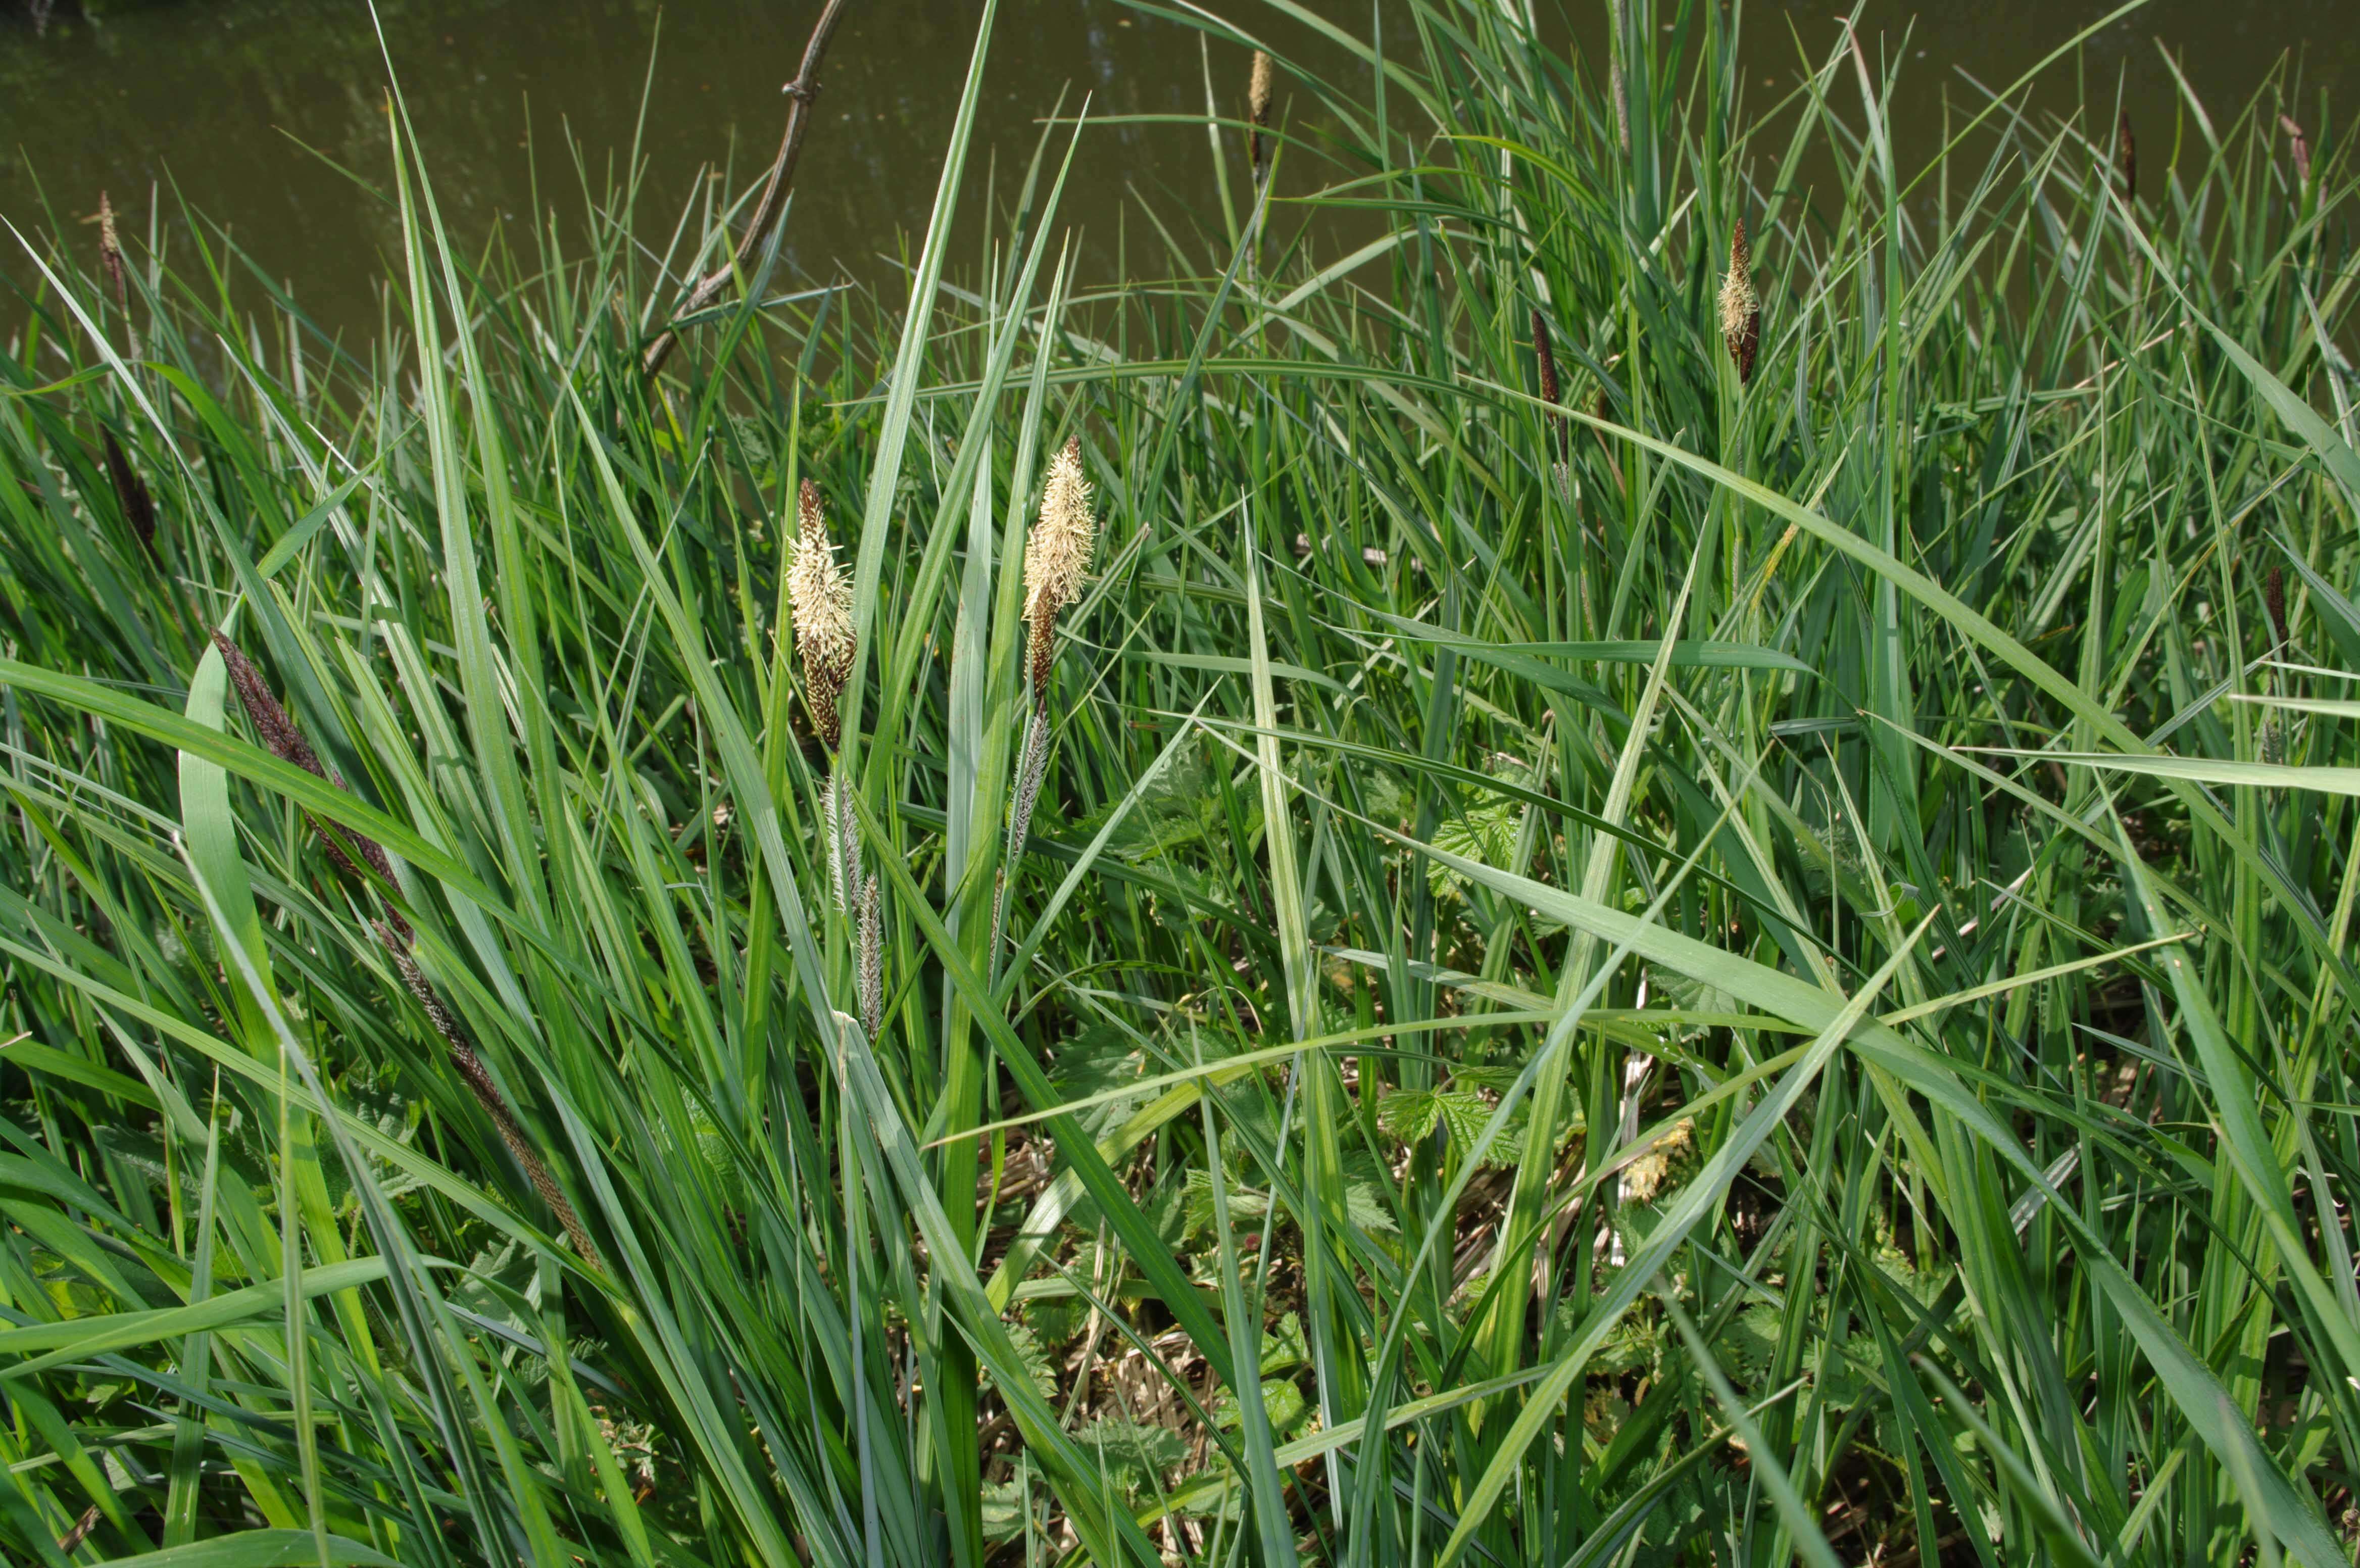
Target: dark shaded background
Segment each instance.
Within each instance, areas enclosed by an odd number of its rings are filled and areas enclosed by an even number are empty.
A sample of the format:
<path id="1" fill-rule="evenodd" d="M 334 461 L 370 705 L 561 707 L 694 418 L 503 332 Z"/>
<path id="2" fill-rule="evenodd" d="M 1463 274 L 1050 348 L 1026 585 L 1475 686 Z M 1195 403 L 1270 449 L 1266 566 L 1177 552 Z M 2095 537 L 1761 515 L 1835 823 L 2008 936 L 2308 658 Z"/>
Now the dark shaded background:
<path id="1" fill-rule="evenodd" d="M 146 233 L 151 190 L 181 193 L 334 330 L 366 337 L 378 321 L 377 288 L 399 236 L 388 211 L 329 160 L 374 183 L 389 180 L 382 101 L 387 65 L 365 0 L 59 0 L 37 27 L 35 0 L 0 0 L 0 214 L 25 230 L 91 244 L 97 191 L 108 188 L 128 227 Z M 660 247 L 696 188 L 699 164 L 735 156 L 742 171 L 770 158 L 783 118 L 779 85 L 792 72 L 817 0 L 378 0 L 375 16 L 410 101 L 443 213 L 464 240 L 555 209 L 570 244 L 580 241 L 584 173 L 595 188 L 622 178 L 636 134 L 646 161 L 639 232 Z M 788 265 L 806 275 L 888 279 L 903 234 L 923 229 L 974 33 L 976 0 L 858 0 L 824 71 L 825 93 L 788 235 Z M 2221 116 L 2250 96 L 2282 55 L 2293 55 L 2304 122 L 2322 137 L 2321 89 L 2334 98 L 2360 71 L 2360 0 L 2154 0 L 2060 66 L 2038 102 L 2060 110 L 2076 101 L 2074 71 L 2108 102 L 2119 79 L 2140 132 L 2150 192 L 2187 123 L 2158 41 L 2180 60 L 2195 92 Z M 1012 183 L 1061 88 L 1089 93 L 1099 114 L 1202 113 L 1205 89 L 1196 33 L 1105 0 L 1004 0 L 973 171 Z M 1866 0 L 1863 28 L 1908 67 L 1895 127 L 1905 162 L 1936 146 L 1944 108 L 1979 102 L 1962 71 L 1996 88 L 2110 6 L 2091 0 Z M 1064 213 L 1083 233 L 1086 279 L 1164 271 L 1143 201 L 1183 231 L 1214 212 L 1211 159 L 1202 130 L 1168 126 L 1102 126 L 1086 138 Z M 1765 104 L 1839 36 L 1835 5 L 1754 2 L 1743 6 L 1748 92 Z M 1546 27 L 1595 51 L 1606 0 L 1538 1 Z M 1296 28 L 1271 26 L 1271 37 L 1336 82 L 1364 79 L 1345 55 Z M 1241 98 L 1245 63 L 1237 50 L 1215 49 L 1214 85 L 1226 113 Z M 1315 7 L 1365 36 L 1371 5 L 1314 0 Z M 32 273 L 13 240 L 0 233 L 0 277 L 23 285 Z M 1223 0 L 1224 13 L 1253 25 L 1273 21 L 1250 0 Z M 186 230 L 166 237 L 186 262 Z"/>

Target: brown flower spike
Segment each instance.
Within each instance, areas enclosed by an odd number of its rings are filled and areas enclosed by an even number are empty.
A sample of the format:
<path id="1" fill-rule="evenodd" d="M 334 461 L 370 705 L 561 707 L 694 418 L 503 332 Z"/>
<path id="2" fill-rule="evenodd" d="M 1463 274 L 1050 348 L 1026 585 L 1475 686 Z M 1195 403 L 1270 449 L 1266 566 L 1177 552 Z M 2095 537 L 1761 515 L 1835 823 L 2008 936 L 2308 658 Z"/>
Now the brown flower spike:
<path id="1" fill-rule="evenodd" d="M 114 213 L 106 192 L 102 190 L 99 203 L 100 243 L 102 266 L 121 308 L 127 310 L 127 274 L 118 237 Z"/>
<path id="2" fill-rule="evenodd" d="M 2289 148 L 2299 183 L 2307 186 L 2311 181 L 2311 159 L 2307 137 L 2302 126 L 2289 115 L 2281 114 L 2278 126 L 2289 137 Z"/>
<path id="3" fill-rule="evenodd" d="M 132 466 L 112 430 L 102 430 L 104 460 L 110 479 L 126 519 L 144 548 L 153 554 L 157 525 L 154 500 L 145 483 Z"/>
<path id="4" fill-rule="evenodd" d="M 279 757 L 344 791 L 343 779 L 323 765 L 251 662 L 227 636 L 216 629 L 212 637 L 249 718 L 267 749 Z M 389 861 L 381 846 L 366 837 L 322 820 L 307 811 L 304 817 L 311 823 L 332 863 L 341 872 L 365 883 L 375 878 L 382 893 L 399 887 Z M 388 916 L 407 939 L 411 929 L 397 911 Z"/>
<path id="5" fill-rule="evenodd" d="M 2136 201 L 2137 186 L 2137 154 L 2136 139 L 2125 110 L 2118 112 L 2118 117 L 2115 156 L 2115 170 L 2122 197 L 2126 205 Z"/>
<path id="6" fill-rule="evenodd" d="M 2273 565 L 2267 576 L 2265 585 L 2265 601 L 2277 639 L 2277 648 L 2282 650 L 2288 646 L 2289 640 L 2286 606 L 2283 569 Z"/>
<path id="7" fill-rule="evenodd" d="M 1752 279 L 1751 258 L 1744 223 L 1741 216 L 1734 225 L 1731 245 L 1729 266 L 1718 295 L 1720 323 L 1726 346 L 1743 385 L 1750 381 L 1758 352 L 1761 310 L 1760 300 Z"/>
<path id="8" fill-rule="evenodd" d="M 1256 50 L 1252 58 L 1249 89 L 1249 112 L 1254 128 L 1250 135 L 1250 160 L 1258 180 L 1264 170 L 1267 148 L 1263 133 L 1268 124 L 1273 102 L 1273 62 L 1267 51 Z"/>
<path id="9" fill-rule="evenodd" d="M 852 583 L 836 562 L 826 531 L 823 507 L 817 488 L 805 478 L 799 494 L 799 533 L 792 547 L 787 583 L 793 633 L 805 676 L 805 700 L 816 732 L 827 749 L 834 751 L 841 736 L 837 700 L 848 674 L 853 649 Z"/>
<path id="10" fill-rule="evenodd" d="M 1530 314 L 1534 348 L 1537 364 L 1540 396 L 1553 410 L 1563 403 L 1561 388 L 1550 334 L 1541 311 L 1535 305 Z M 1559 462 L 1567 461 L 1566 444 L 1567 432 L 1563 417 L 1552 411 L 1548 416 L 1552 446 Z"/>
<path id="11" fill-rule="evenodd" d="M 407 937 L 399 936 L 386 922 L 376 922 L 373 927 L 399 974 L 445 1045 L 453 1067 L 488 1115 L 501 1139 L 535 1190 L 553 1212 L 580 1255 L 595 1266 L 603 1266 L 601 1255 L 550 1169 L 530 1145 L 499 1091 L 463 1025 L 444 1003 L 412 957 Z"/>

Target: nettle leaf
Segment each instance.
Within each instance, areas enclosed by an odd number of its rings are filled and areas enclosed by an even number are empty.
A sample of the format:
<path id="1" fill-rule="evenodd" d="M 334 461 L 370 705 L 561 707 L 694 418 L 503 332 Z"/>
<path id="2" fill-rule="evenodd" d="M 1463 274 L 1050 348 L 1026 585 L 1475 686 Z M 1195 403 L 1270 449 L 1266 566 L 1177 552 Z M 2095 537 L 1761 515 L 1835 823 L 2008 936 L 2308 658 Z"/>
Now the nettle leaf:
<path id="1" fill-rule="evenodd" d="M 736 1163 L 720 1128 L 699 1101 L 692 1098 L 685 1101 L 686 1114 L 694 1153 L 720 1191 L 727 1192 L 730 1190 Z"/>
<path id="2" fill-rule="evenodd" d="M 1444 1128 L 1452 1149 L 1462 1155 L 1475 1146 L 1494 1108 L 1493 1103 L 1470 1089 L 1455 1088 L 1443 1090 L 1397 1090 L 1385 1096 L 1377 1110 L 1380 1125 L 1407 1145 L 1414 1146 L 1426 1138 L 1438 1126 Z M 1504 1138 L 1497 1142 L 1513 1148 L 1513 1141 Z"/>
<path id="3" fill-rule="evenodd" d="M 1062 1099 L 1074 1102 L 1118 1090 L 1142 1077 L 1144 1059 L 1127 1034 L 1103 1023 L 1084 1028 L 1061 1046 L 1047 1076 Z M 1097 1104 L 1076 1113 L 1076 1121 L 1094 1137 L 1121 1124 L 1146 1096 L 1124 1096 Z"/>
<path id="4" fill-rule="evenodd" d="M 1780 1330 L 1780 1312 L 1767 1302 L 1755 1301 L 1740 1310 L 1721 1335 L 1712 1343 L 1713 1355 L 1734 1384 L 1749 1388 L 1759 1387 L 1770 1369 L 1775 1354 Z"/>
<path id="5" fill-rule="evenodd" d="M 1447 819 L 1437 826 L 1432 841 L 1437 848 L 1491 867 L 1511 871 L 1523 806 L 1514 801 L 1500 798 Z M 1438 861 L 1429 860 L 1426 867 L 1429 884 L 1437 898 L 1464 899 L 1470 880 Z"/>
<path id="6" fill-rule="evenodd" d="M 1266 1376 L 1306 1365 L 1309 1360 L 1307 1343 L 1301 1319 L 1297 1313 L 1290 1311 L 1283 1315 L 1274 1331 L 1262 1332 L 1259 1370 Z"/>
<path id="7" fill-rule="evenodd" d="M 1468 1090 L 1455 1089 L 1437 1093 L 1434 1098 L 1436 1111 L 1454 1147 L 1462 1154 L 1474 1147 L 1494 1109 L 1493 1104 L 1480 1094 Z"/>
<path id="8" fill-rule="evenodd" d="M 1008 1332 L 1025 1373 L 1037 1392 L 1044 1398 L 1054 1398 L 1058 1387 L 1058 1378 L 1050 1359 L 1035 1332 L 1022 1321 L 1008 1324 Z M 988 1371 L 983 1376 L 989 1380 Z"/>
<path id="9" fill-rule="evenodd" d="M 978 1494 L 978 1509 L 982 1531 L 987 1541 L 997 1544 L 1019 1538 L 1024 1533 L 1030 1487 L 1015 1480 L 984 1484 Z"/>
<path id="10" fill-rule="evenodd" d="M 1265 1414 L 1273 1431 L 1284 1436 L 1296 1429 L 1308 1414 L 1309 1407 L 1302 1392 L 1292 1381 L 1275 1377 L 1263 1379 L 1260 1386 Z M 1233 1390 L 1224 1387 L 1218 1396 L 1213 1412 L 1217 1423 L 1225 1430 L 1237 1430 L 1240 1420 L 1240 1408 Z"/>
<path id="11" fill-rule="evenodd" d="M 1193 1235 L 1208 1232 L 1216 1228 L 1210 1174 L 1199 1167 L 1187 1172 L 1185 1209 L 1187 1233 Z M 1269 1213 L 1268 1194 L 1234 1187 L 1226 1191 L 1231 1226 L 1258 1222 Z"/>
<path id="12" fill-rule="evenodd" d="M 479 1248 L 465 1271 L 450 1288 L 449 1299 L 454 1304 L 493 1321 L 511 1321 L 516 1313 L 494 1285 L 520 1296 L 530 1296 L 537 1276 L 537 1255 L 514 1237 L 508 1237 L 497 1248 Z"/>
<path id="13" fill-rule="evenodd" d="M 1425 1140 L 1434 1130 L 1440 1118 L 1439 1094 L 1429 1090 L 1398 1089 L 1385 1095 L 1379 1103 L 1377 1114 L 1380 1125 L 1406 1145 L 1414 1146 Z"/>
<path id="14" fill-rule="evenodd" d="M 1112 832 L 1107 849 L 1115 857 L 1134 863 L 1155 860 L 1227 829 L 1220 817 L 1218 795 L 1204 745 L 1182 750 L 1145 784 Z M 1069 826 L 1070 834 L 1085 839 L 1094 837 L 1121 803 L 1117 799 Z"/>
<path id="15" fill-rule="evenodd" d="M 1182 1462 L 1186 1454 L 1186 1442 L 1175 1431 L 1165 1427 L 1144 1425 L 1114 1418 L 1100 1418 L 1076 1433 L 1076 1440 L 1091 1457 L 1100 1460 L 1109 1471 L 1125 1475 L 1135 1482 L 1164 1472 Z"/>
<path id="16" fill-rule="evenodd" d="M 1387 1205 L 1372 1185 L 1364 1181 L 1352 1181 L 1346 1184 L 1345 1190 L 1347 1214 L 1351 1223 L 1364 1232 L 1392 1234 L 1398 1230 Z"/>

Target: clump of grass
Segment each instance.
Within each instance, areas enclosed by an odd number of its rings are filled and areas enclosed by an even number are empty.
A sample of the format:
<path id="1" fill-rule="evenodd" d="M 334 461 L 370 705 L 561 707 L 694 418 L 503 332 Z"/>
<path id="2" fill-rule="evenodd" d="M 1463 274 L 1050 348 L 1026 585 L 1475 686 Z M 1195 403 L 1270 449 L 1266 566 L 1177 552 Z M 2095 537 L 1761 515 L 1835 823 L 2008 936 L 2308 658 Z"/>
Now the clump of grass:
<path id="1" fill-rule="evenodd" d="M 194 257 L 142 257 L 144 364 L 98 355 L 113 277 L 59 246 L 0 370 L 0 673 L 9 833 L 0 834 L 0 1268 L 5 1552 L 29 1563 L 200 1550 L 230 1561 L 1208 1564 L 2327 1563 L 2360 1496 L 2360 1353 L 2347 1309 L 2360 1006 L 2347 678 L 2360 674 L 2349 380 L 2351 152 L 2279 124 L 2278 82 L 2126 181 L 2113 104 L 2048 120 L 2021 84 L 1973 96 L 1932 162 L 1884 140 L 1894 92 L 1835 30 L 1791 95 L 1740 113 L 1730 13 L 1621 1 L 1604 60 L 1547 47 L 1497 7 L 1415 5 L 1360 42 L 1382 78 L 1302 87 L 1305 229 L 1279 240 L 1158 210 L 1138 278 L 1093 284 L 1058 265 L 1063 141 L 1046 143 L 1006 205 L 949 178 L 902 308 L 775 294 L 661 367 L 614 305 L 694 287 L 634 247 L 633 193 L 604 191 L 595 243 L 452 244 L 406 139 L 395 153 L 400 331 L 358 354 Z M 173 573 L 88 510 L 112 480 L 95 422 L 171 498 Z M 979 48 L 949 153 L 959 168 L 991 60 Z M 982 205 L 995 225 L 962 264 L 955 218 Z M 1262 41 L 1190 12 L 1226 49 Z"/>
<path id="2" fill-rule="evenodd" d="M 549 1205 L 580 1255 L 596 1267 L 600 1255 L 565 1194 L 528 1139 L 462 1025 L 432 986 L 411 954 L 416 932 L 388 899 L 399 886 L 389 857 L 378 842 L 307 812 L 307 818 L 333 866 L 388 900 L 383 918 L 371 922 L 371 928 L 438 1037 L 447 1046 L 450 1065 L 468 1088 L 533 1188 Z M 344 782 L 323 765 L 252 662 L 224 631 L 214 630 L 212 643 L 222 658 L 243 707 L 268 752 L 344 791 Z"/>

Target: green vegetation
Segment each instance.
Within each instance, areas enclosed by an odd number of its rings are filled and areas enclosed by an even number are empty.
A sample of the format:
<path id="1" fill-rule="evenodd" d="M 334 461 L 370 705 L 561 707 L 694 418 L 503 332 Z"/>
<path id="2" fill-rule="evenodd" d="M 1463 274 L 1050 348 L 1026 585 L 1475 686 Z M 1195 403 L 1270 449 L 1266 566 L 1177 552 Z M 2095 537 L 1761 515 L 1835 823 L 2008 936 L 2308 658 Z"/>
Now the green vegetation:
<path id="1" fill-rule="evenodd" d="M 1266 181 L 1247 162 L 1248 33 L 1206 24 L 1232 211 L 1154 214 L 1152 280 L 1077 287 L 1058 198 L 1071 118 L 976 225 L 948 218 L 981 166 L 956 136 L 906 312 L 777 280 L 770 245 L 650 386 L 637 367 L 680 282 L 726 253 L 728 214 L 694 208 L 661 262 L 635 247 L 631 189 L 591 234 L 456 251 L 396 115 L 387 191 L 409 248 L 371 357 L 347 357 L 224 253 L 135 254 L 118 285 L 80 231 L 15 313 L 0 410 L 0 704 L 8 829 L 0 839 L 0 1532 L 14 1561 L 844 1565 L 1099 1563 L 2104 1564 L 2347 1561 L 2360 1434 L 2360 1315 L 2345 1183 L 2358 1181 L 2355 511 L 2350 161 L 2278 89 L 2150 131 L 2145 170 L 2110 101 L 2041 121 L 2018 89 L 1961 106 L 1953 142 L 1920 166 L 1896 159 L 1884 106 L 1932 86 L 1840 43 L 1776 105 L 1741 114 L 1720 9 L 1623 7 L 1614 64 L 1553 55 L 1483 0 L 1379 5 L 1361 86 L 1278 76 Z M 1073 438 L 1094 495 L 1096 557 L 1035 663 L 1024 553 L 1052 458 Z M 796 651 L 787 572 L 807 479 L 850 579 L 851 653 Z M 988 14 L 967 96 L 1022 69 L 989 55 Z M 1753 276 L 1724 278 L 1743 219 Z"/>

